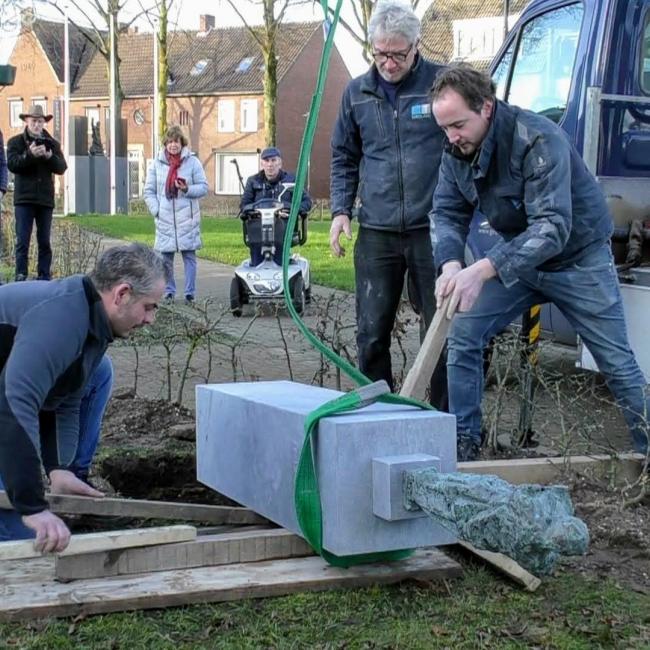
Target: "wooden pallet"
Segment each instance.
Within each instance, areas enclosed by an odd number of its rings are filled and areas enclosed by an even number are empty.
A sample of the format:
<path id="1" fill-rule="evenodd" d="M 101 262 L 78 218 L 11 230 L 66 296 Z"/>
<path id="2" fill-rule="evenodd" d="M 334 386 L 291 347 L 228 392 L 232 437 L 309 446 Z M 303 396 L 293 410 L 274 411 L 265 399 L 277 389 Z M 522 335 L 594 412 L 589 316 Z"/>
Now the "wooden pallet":
<path id="1" fill-rule="evenodd" d="M 434 581 L 461 575 L 461 566 L 436 549 L 418 551 L 409 559 L 391 563 L 365 565 L 344 569 L 329 566 L 319 556 L 304 557 L 151 572 L 133 575 L 75 580 L 66 584 L 55 581 L 55 558 L 48 557 L 0 562 L 0 621 L 28 620 L 48 616 L 72 616 L 164 607 L 285 595 L 299 592 L 361 587 L 398 582 L 407 579 Z"/>

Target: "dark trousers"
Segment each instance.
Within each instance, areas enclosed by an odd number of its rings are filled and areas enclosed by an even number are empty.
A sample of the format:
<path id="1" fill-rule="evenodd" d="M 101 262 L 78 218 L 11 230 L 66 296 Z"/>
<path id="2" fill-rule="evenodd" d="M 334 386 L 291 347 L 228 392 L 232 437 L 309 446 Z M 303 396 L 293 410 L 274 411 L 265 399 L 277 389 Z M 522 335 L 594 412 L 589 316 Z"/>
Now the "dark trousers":
<path id="1" fill-rule="evenodd" d="M 393 390 L 392 366 L 390 352 L 391 334 L 403 289 L 405 273 L 408 269 L 410 297 L 426 326 L 421 328 L 421 341 L 433 318 L 435 311 L 435 274 L 429 230 L 425 228 L 402 233 L 388 232 L 363 228 L 359 230 L 354 252 L 356 293 L 357 343 L 360 370 L 373 381 L 384 379 Z M 445 349 L 431 379 L 431 404 L 440 410 L 447 410 L 448 402 Z"/>
<path id="2" fill-rule="evenodd" d="M 15 261 L 16 279 L 26 279 L 28 275 L 28 256 L 33 224 L 36 223 L 36 233 L 38 249 L 37 275 L 39 280 L 49 280 L 51 276 L 52 251 L 50 241 L 53 208 L 30 204 L 15 205 L 16 242 Z"/>

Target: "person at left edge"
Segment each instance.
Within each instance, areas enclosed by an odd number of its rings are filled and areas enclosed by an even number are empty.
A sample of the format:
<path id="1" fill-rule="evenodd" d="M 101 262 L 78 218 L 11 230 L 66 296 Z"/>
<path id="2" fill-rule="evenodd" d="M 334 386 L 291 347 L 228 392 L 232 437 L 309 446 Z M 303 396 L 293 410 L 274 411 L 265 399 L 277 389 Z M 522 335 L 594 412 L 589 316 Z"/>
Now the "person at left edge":
<path id="1" fill-rule="evenodd" d="M 99 258 L 91 275 L 78 275 L 50 282 L 13 283 L 0 287 L 0 476 L 12 506 L 22 516 L 22 523 L 36 534 L 35 549 L 48 552 L 64 550 L 69 541 L 70 533 L 66 525 L 48 509 L 41 473 L 42 465 L 50 479 L 52 493 L 78 493 L 83 484 L 71 469 L 79 438 L 80 401 L 86 384 L 102 360 L 108 345 L 116 338 L 125 338 L 136 328 L 152 323 L 165 285 L 165 264 L 160 254 L 141 244 L 131 244 L 107 249 Z"/>

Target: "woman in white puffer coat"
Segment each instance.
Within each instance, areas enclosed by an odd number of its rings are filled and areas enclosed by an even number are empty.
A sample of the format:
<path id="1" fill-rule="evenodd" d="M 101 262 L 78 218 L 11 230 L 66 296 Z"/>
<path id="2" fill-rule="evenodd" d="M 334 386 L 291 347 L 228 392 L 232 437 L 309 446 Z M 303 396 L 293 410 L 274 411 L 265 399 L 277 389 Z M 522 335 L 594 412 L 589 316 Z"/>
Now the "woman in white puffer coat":
<path id="1" fill-rule="evenodd" d="M 189 150 L 187 139 L 179 126 L 170 126 L 164 136 L 163 147 L 149 169 L 144 190 L 144 197 L 147 207 L 154 218 L 156 231 L 154 248 L 161 253 L 167 262 L 167 284 L 165 292 L 165 300 L 170 302 L 174 300 L 176 291 L 173 266 L 175 252 L 181 252 L 183 261 L 185 277 L 185 301 L 189 304 L 194 303 L 196 292 L 196 272 L 197 268 L 196 251 L 201 247 L 199 199 L 207 194 L 208 186 L 204 170 L 198 158 Z"/>

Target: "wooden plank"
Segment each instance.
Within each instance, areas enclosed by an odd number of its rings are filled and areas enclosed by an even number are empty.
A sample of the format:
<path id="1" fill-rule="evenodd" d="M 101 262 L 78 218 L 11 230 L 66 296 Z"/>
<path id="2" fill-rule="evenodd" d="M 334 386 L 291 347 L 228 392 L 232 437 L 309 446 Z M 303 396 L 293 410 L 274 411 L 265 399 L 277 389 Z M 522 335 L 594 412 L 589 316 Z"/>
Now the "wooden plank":
<path id="1" fill-rule="evenodd" d="M 79 496 L 46 494 L 51 511 L 58 514 L 86 514 L 102 516 L 113 516 L 143 518 L 170 519 L 218 524 L 228 524 L 239 525 L 268 523 L 268 520 L 247 508 L 187 503 L 115 498 L 96 498 Z M 0 491 L 0 508 L 12 508 L 5 492 Z"/>
<path id="2" fill-rule="evenodd" d="M 451 321 L 446 314 L 450 298 L 448 297 L 443 300 L 441 307 L 437 309 L 420 348 L 413 365 L 407 375 L 400 391 L 400 395 L 422 400 L 425 396 L 426 389 L 429 385 L 431 376 L 437 364 L 445 344 Z"/>
<path id="3" fill-rule="evenodd" d="M 68 547 L 58 555 L 63 556 L 133 547 L 188 541 L 196 538 L 196 528 L 183 525 L 119 531 L 113 531 L 76 535 L 72 535 Z M 42 553 L 35 550 L 33 540 L 0 542 L 0 560 L 10 560 L 42 557 Z"/>
<path id="4" fill-rule="evenodd" d="M 523 586 L 529 591 L 534 592 L 541 584 L 541 580 L 526 570 L 514 560 L 506 555 L 476 548 L 471 543 L 463 541 L 457 541 L 458 545 L 469 551 L 505 573 L 514 581 Z"/>
<path id="5" fill-rule="evenodd" d="M 70 556 L 56 557 L 55 574 L 57 580 L 64 581 L 199 567 L 306 556 L 314 553 L 305 539 L 283 529 L 274 529 L 265 531 L 244 531 L 202 536 L 193 541 L 159 546 L 114 550 Z"/>
<path id="6" fill-rule="evenodd" d="M 24 620 L 53 616 L 71 616 L 183 605 L 206 602 L 216 602 L 284 595 L 299 592 L 361 587 L 398 582 L 409 578 L 432 581 L 460 576 L 461 566 L 434 548 L 416 552 L 410 559 L 391 563 L 361 565 L 345 569 L 328 566 L 321 558 L 316 556 L 293 559 L 236 564 L 142 574 L 137 577 L 119 577 L 78 581 L 66 584 L 42 581 L 5 587 L 0 602 L 0 620 Z"/>
<path id="7" fill-rule="evenodd" d="M 610 474 L 618 479 L 622 483 L 626 481 L 633 482 L 639 477 L 644 459 L 644 455 L 633 453 L 613 455 L 570 456 L 564 457 L 519 459 L 503 459 L 484 461 L 460 462 L 457 467 L 459 472 L 482 474 L 493 474 L 513 484 L 534 483 L 549 484 L 557 480 L 559 475 L 565 471 L 583 472 L 592 471 L 597 474 Z"/>

